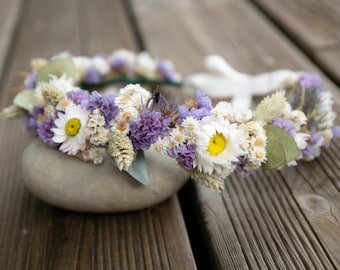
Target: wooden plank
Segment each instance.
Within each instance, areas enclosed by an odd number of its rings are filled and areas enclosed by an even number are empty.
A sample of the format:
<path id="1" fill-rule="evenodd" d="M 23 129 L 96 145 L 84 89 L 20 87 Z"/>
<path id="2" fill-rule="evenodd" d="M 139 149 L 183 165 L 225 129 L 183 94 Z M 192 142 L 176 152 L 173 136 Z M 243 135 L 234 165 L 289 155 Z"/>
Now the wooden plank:
<path id="1" fill-rule="evenodd" d="M 0 119 L 0 173 L 0 269 L 192 269 L 196 268 L 177 196 L 157 206 L 141 211 L 123 214 L 100 215 L 75 213 L 54 208 L 33 197 L 23 185 L 19 169 L 22 151 L 29 140 L 21 119 L 11 121 Z M 58 1 L 30 0 L 23 11 L 15 43 L 11 44 L 11 58 L 5 72 L 4 81 L 1 86 L 0 103 L 1 109 L 9 104 L 19 88 L 11 86 L 22 85 L 22 78 L 18 74 L 23 70 L 29 70 L 30 59 L 35 56 L 48 57 L 66 49 L 75 54 L 92 54 L 100 52 L 108 53 L 121 47 L 135 48 L 134 40 L 121 2 L 108 0 L 92 1 L 62 0 Z"/>
<path id="2" fill-rule="evenodd" d="M 192 197 L 196 198 L 191 206 L 198 211 L 198 220 L 191 222 L 195 224 L 200 222 L 207 246 L 206 251 L 213 255 L 211 259 L 216 269 L 332 269 L 340 267 L 339 252 L 335 245 L 340 241 L 340 227 L 338 222 L 340 205 L 339 200 L 339 142 L 337 142 L 316 161 L 296 168 L 288 168 L 281 172 L 259 173 L 247 178 L 240 178 L 234 175 L 227 180 L 226 190 L 221 194 L 214 193 L 204 187 L 193 185 Z M 280 32 L 256 9 L 246 1 L 202 1 L 198 4 L 194 1 L 160 1 L 150 0 L 141 2 L 133 1 L 136 14 L 146 47 L 155 54 L 165 55 L 174 61 L 179 70 L 185 74 L 203 70 L 202 63 L 204 55 L 208 53 L 218 53 L 225 57 L 237 69 L 250 73 L 258 73 L 280 68 L 286 68 L 320 73 L 319 69 L 313 64 Z M 313 202 L 313 196 L 322 197 L 322 202 L 330 202 L 332 216 L 326 219 L 324 214 L 317 215 L 316 210 L 311 214 L 302 199 L 304 195 Z M 323 76 L 338 105 L 340 100 L 338 89 Z M 301 170 L 310 177 L 309 181 L 294 181 Z M 309 182 L 314 183 L 312 190 Z M 322 190 L 327 185 L 327 191 Z"/>
<path id="3" fill-rule="evenodd" d="M 337 83 L 339 83 L 340 81 L 340 46 L 332 48 L 323 50 L 318 50 L 314 52 L 314 56 L 316 60 L 324 70 L 334 78 Z"/>
<path id="4" fill-rule="evenodd" d="M 6 58 L 8 54 L 10 44 L 13 38 L 19 15 L 22 4 L 22 0 L 13 0 L 15 1 L 8 0 L 4 0 L 0 2 L 0 79 L 5 64 Z"/>
<path id="5" fill-rule="evenodd" d="M 336 0 L 323 1 L 313 0 L 302 0 L 297 2 L 293 0 L 284 1 L 276 0 L 253 0 L 253 2 L 275 22 L 286 33 L 311 57 L 331 76 L 335 79 L 337 83 L 340 83 L 340 73 L 337 62 L 340 63 L 340 57 L 338 52 L 340 47 L 340 2 Z"/>

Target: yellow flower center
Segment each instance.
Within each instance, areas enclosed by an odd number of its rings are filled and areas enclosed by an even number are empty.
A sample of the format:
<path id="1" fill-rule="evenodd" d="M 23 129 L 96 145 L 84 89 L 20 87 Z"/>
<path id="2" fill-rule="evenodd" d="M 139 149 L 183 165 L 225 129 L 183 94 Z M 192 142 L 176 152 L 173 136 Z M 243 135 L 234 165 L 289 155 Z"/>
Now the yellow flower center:
<path id="1" fill-rule="evenodd" d="M 255 142 L 255 146 L 264 147 L 265 143 L 263 139 L 261 138 L 257 138 Z"/>
<path id="2" fill-rule="evenodd" d="M 73 136 L 77 135 L 81 126 L 81 123 L 79 119 L 77 118 L 72 118 L 70 119 L 69 119 L 65 126 L 65 132 L 67 136 Z"/>
<path id="3" fill-rule="evenodd" d="M 222 134 L 217 132 L 214 136 L 210 138 L 209 144 L 207 150 L 211 155 L 217 155 L 221 153 L 225 148 L 227 146 L 228 140 Z"/>

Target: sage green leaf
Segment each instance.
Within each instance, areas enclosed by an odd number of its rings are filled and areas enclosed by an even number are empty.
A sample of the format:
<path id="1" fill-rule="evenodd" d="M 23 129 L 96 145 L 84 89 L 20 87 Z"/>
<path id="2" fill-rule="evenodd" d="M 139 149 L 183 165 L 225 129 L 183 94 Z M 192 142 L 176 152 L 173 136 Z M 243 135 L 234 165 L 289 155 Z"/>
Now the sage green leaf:
<path id="1" fill-rule="evenodd" d="M 56 77 L 60 77 L 64 74 L 65 74 L 67 78 L 72 78 L 73 82 L 75 82 L 76 76 L 76 68 L 73 62 L 70 57 L 62 57 L 50 61 L 43 67 L 39 70 L 37 78 L 37 83 L 42 82 L 48 82 L 50 79 L 50 75 L 55 75 Z"/>
<path id="2" fill-rule="evenodd" d="M 25 89 L 17 94 L 14 99 L 13 101 L 14 105 L 18 106 L 20 108 L 24 109 L 28 111 L 31 110 L 33 105 L 34 91 L 33 89 Z"/>
<path id="3" fill-rule="evenodd" d="M 138 150 L 135 158 L 133 162 L 126 172 L 127 173 L 131 176 L 137 181 L 144 185 L 148 185 L 149 181 L 148 177 L 147 166 L 146 160 L 144 155 L 144 151 L 140 150 Z M 117 164 L 114 159 L 111 156 L 111 160 L 116 167 L 118 168 Z"/>
<path id="4" fill-rule="evenodd" d="M 24 115 L 24 111 L 25 112 L 22 108 L 20 108 L 16 105 L 12 104 L 12 105 L 3 109 L 0 113 L 0 117 L 6 119 L 15 118 Z"/>
<path id="5" fill-rule="evenodd" d="M 261 167 L 266 170 L 276 169 L 294 160 L 299 156 L 300 152 L 293 138 L 284 130 L 278 127 L 271 125 L 266 125 L 264 128 L 266 132 L 267 140 L 267 144 L 266 148 L 267 152 L 267 161 Z"/>
<path id="6" fill-rule="evenodd" d="M 148 177 L 147 166 L 146 160 L 144 155 L 144 151 L 140 150 L 138 150 L 137 153 L 135 160 L 129 168 L 127 172 L 132 177 L 139 182 L 144 185 L 148 185 L 149 181 Z"/>

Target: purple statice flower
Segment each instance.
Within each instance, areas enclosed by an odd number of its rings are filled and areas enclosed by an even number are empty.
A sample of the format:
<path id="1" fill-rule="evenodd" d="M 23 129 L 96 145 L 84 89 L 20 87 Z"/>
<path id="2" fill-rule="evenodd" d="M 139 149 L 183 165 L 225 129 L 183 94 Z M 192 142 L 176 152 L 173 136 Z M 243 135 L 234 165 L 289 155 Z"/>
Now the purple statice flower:
<path id="1" fill-rule="evenodd" d="M 340 126 L 337 126 L 331 129 L 332 135 L 332 139 L 328 141 L 325 142 L 322 146 L 326 148 L 328 148 L 330 146 L 331 142 L 335 141 L 336 140 L 340 137 Z"/>
<path id="2" fill-rule="evenodd" d="M 199 108 L 204 108 L 210 111 L 213 109 L 211 108 L 213 108 L 211 99 L 202 91 L 201 90 L 197 90 L 196 95 L 196 103 L 197 103 Z"/>
<path id="3" fill-rule="evenodd" d="M 67 93 L 67 97 L 73 101 L 76 105 L 80 105 L 84 99 L 86 101 L 88 99 L 89 95 L 90 94 L 86 91 L 82 90 L 78 90 L 76 91 L 71 91 Z"/>
<path id="4" fill-rule="evenodd" d="M 177 75 L 173 67 L 166 61 L 162 60 L 158 60 L 156 66 L 156 68 L 163 77 L 163 78 L 171 81 L 175 80 Z"/>
<path id="5" fill-rule="evenodd" d="M 171 119 L 167 117 L 162 116 L 161 112 L 149 111 L 144 110 L 138 119 L 130 124 L 130 131 L 129 136 L 135 151 L 140 149 L 144 150 L 149 148 L 152 144 L 156 142 L 158 137 L 167 134 L 170 130 L 169 126 Z"/>
<path id="6" fill-rule="evenodd" d="M 314 151 L 318 149 L 316 149 L 315 146 L 319 141 L 321 139 L 322 135 L 314 130 L 312 130 L 311 139 L 308 143 L 307 147 L 304 149 L 302 151 L 303 156 L 308 159 L 312 159 L 319 153 L 317 153 Z"/>
<path id="7" fill-rule="evenodd" d="M 196 145 L 192 143 L 193 144 L 181 144 L 180 146 L 176 146 L 168 150 L 168 154 L 172 157 L 174 157 L 177 161 L 183 165 L 183 167 L 189 170 L 192 170 L 193 168 L 193 161 L 195 160 L 196 146 Z"/>
<path id="8" fill-rule="evenodd" d="M 128 63 L 126 59 L 118 57 L 116 57 L 109 60 L 109 61 L 112 69 L 117 70 L 115 69 L 120 69 L 126 66 L 127 66 Z"/>
<path id="9" fill-rule="evenodd" d="M 283 129 L 284 130 L 293 138 L 295 138 L 296 134 L 296 133 L 293 122 L 290 120 L 281 117 L 277 117 L 273 120 L 272 125 L 273 125 Z"/>
<path id="10" fill-rule="evenodd" d="M 246 157 L 245 156 L 241 156 L 237 158 L 239 159 L 238 160 L 237 165 L 235 169 L 236 173 L 243 177 L 249 176 L 249 175 L 254 173 L 257 170 L 250 170 L 250 171 L 246 169 L 246 166 L 248 161 Z"/>
<path id="11" fill-rule="evenodd" d="M 37 72 L 33 72 L 27 77 L 26 78 L 24 82 L 25 87 L 29 89 L 32 89 L 36 87 L 36 81 L 38 74 Z"/>
<path id="12" fill-rule="evenodd" d="M 116 117 L 119 112 L 119 108 L 115 105 L 115 96 L 113 95 L 100 95 L 97 91 L 93 91 L 87 98 L 81 101 L 81 107 L 82 107 L 89 111 L 94 111 L 95 109 L 99 109 L 103 114 L 105 119 L 106 125 L 107 128 L 110 122 L 115 117 Z"/>
<path id="13" fill-rule="evenodd" d="M 38 136 L 37 131 L 38 126 L 37 119 L 39 115 L 44 113 L 44 109 L 40 107 L 34 107 L 32 113 L 27 113 L 24 118 L 26 127 L 29 134 L 30 135 L 34 137 Z"/>
<path id="14" fill-rule="evenodd" d="M 322 88 L 323 83 L 322 82 L 321 78 L 317 74 L 313 74 L 305 72 L 300 72 L 298 80 L 302 87 L 307 88 Z"/>
<path id="15" fill-rule="evenodd" d="M 198 120 L 200 120 L 206 116 L 210 115 L 211 109 L 213 108 L 212 103 L 209 97 L 205 95 L 203 91 L 197 91 L 195 103 L 196 103 L 194 107 L 189 108 L 185 105 L 180 105 L 178 109 L 179 115 L 178 123 L 180 124 L 184 121 L 183 120 L 190 116 Z"/>
<path id="16" fill-rule="evenodd" d="M 101 75 L 98 71 L 94 66 L 90 66 L 86 69 L 85 74 L 85 82 L 89 84 L 96 84 L 100 83 L 101 79 Z"/>
<path id="17" fill-rule="evenodd" d="M 333 141 L 337 140 L 340 136 L 340 126 L 335 126 L 337 127 L 332 128 L 332 136 L 333 134 L 332 138 L 332 142 Z"/>
<path id="18" fill-rule="evenodd" d="M 319 75 L 303 72 L 301 72 L 298 78 L 299 86 L 296 86 L 293 92 L 291 93 L 289 102 L 293 109 L 297 109 L 303 111 L 307 115 L 311 114 L 319 103 L 321 102 L 320 98 L 323 92 L 325 91 L 323 87 L 323 83 Z M 308 125 L 310 128 L 310 123 Z"/>
<path id="19" fill-rule="evenodd" d="M 102 101 L 101 106 L 100 108 L 104 115 L 105 121 L 106 121 L 106 125 L 109 125 L 110 121 L 115 118 L 118 114 L 119 113 L 119 109 L 115 104 L 115 96 L 113 95 L 106 95 L 102 96 Z"/>
<path id="20" fill-rule="evenodd" d="M 52 147 L 56 147 L 60 144 L 54 142 L 52 138 L 53 138 L 54 134 L 52 130 L 51 129 L 56 127 L 54 123 L 55 118 L 51 118 L 41 121 L 37 130 L 37 134 L 38 136 L 43 142 Z"/>
<path id="21" fill-rule="evenodd" d="M 81 106 L 82 107 L 89 111 L 92 111 L 96 109 L 101 107 L 102 101 L 102 97 L 97 91 L 93 91 L 87 98 L 88 99 L 83 99 L 80 104 Z"/>

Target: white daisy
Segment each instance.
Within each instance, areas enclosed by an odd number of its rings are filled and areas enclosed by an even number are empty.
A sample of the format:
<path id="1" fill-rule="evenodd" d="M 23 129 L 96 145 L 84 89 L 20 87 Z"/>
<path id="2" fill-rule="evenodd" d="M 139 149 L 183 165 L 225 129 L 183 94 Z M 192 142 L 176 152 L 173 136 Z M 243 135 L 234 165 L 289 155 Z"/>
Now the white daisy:
<path id="1" fill-rule="evenodd" d="M 221 118 L 217 119 L 213 119 L 210 117 L 206 117 L 201 121 L 201 125 L 196 144 L 197 158 L 194 165 L 201 172 L 211 174 L 215 171 L 225 177 L 232 173 L 236 166 L 235 164 L 238 160 L 238 156 L 244 155 L 244 152 L 240 146 L 244 143 L 243 130 L 237 128 L 237 124 L 231 124 L 227 121 Z"/>
<path id="2" fill-rule="evenodd" d="M 54 134 L 53 141 L 57 143 L 61 143 L 60 150 L 70 155 L 76 155 L 79 150 L 84 150 L 86 147 L 86 140 L 89 135 L 89 131 L 87 126 L 88 116 L 88 112 L 75 104 L 72 104 L 66 108 L 64 113 L 58 112 L 58 118 L 53 122 L 57 127 L 51 129 Z"/>

